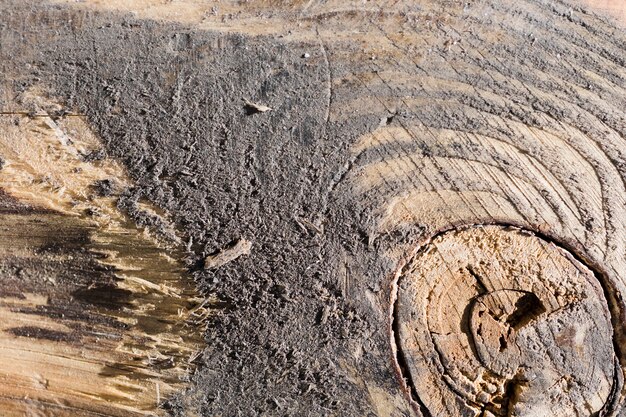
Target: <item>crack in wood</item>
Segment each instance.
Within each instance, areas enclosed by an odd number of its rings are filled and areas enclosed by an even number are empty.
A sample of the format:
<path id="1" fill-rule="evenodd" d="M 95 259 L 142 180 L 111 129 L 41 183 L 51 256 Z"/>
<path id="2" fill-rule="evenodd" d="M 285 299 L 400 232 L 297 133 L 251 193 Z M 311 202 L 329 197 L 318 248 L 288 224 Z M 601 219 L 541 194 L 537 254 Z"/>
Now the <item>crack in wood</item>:
<path id="1" fill-rule="evenodd" d="M 424 417 L 432 417 L 432 415 L 429 411 L 426 406 L 421 400 L 419 395 L 413 382 L 408 374 L 408 368 L 407 359 L 403 351 L 400 336 L 397 317 L 396 306 L 394 305 L 393 310 L 391 326 L 394 342 L 395 343 L 394 348 L 396 353 L 395 358 L 396 363 L 401 373 L 403 381 L 403 385 L 407 388 L 409 396 L 412 402 L 417 405 L 418 409 Z"/>
<path id="2" fill-rule="evenodd" d="M 609 415 L 614 411 L 622 386 L 621 367 L 597 363 L 605 352 L 611 352 L 617 365 L 620 354 L 612 329 L 613 315 L 601 277 L 578 261 L 575 255 L 565 251 L 556 241 L 542 237 L 536 233 L 511 227 L 472 225 L 442 232 L 427 241 L 404 266 L 398 276 L 397 295 L 393 303 L 391 322 L 397 363 L 412 400 L 422 414 L 439 415 L 443 412 L 452 416 L 464 413 L 445 391 L 464 400 L 465 404 L 479 415 L 504 417 L 530 415 L 540 409 L 550 410 L 564 416 L 569 412 L 584 413 L 588 410 Z M 570 396 L 570 411 L 552 408 L 549 401 L 542 403 L 532 397 L 561 387 L 557 380 L 551 387 L 542 390 L 537 378 L 545 371 L 543 367 L 554 368 L 553 372 L 573 372 L 568 392 L 594 392 L 592 399 L 579 400 Z M 541 343 L 551 345 L 553 337 L 563 339 L 558 344 L 564 365 L 553 362 L 543 363 Z M 583 372 L 587 359 L 603 369 L 596 377 L 601 383 L 584 382 L 590 377 Z M 534 258 L 520 254 L 529 250 L 543 251 L 552 266 L 532 263 Z M 445 297 L 459 297 L 467 303 L 462 312 L 454 313 L 454 303 L 437 304 Z M 482 373 L 491 389 L 474 391 L 472 379 Z M 465 347 L 454 351 L 455 331 L 466 336 Z M 437 359 L 437 365 L 420 364 L 430 348 Z M 436 315 L 426 306 L 413 309 L 412 303 L 424 300 L 443 315 Z M 587 311 L 598 311 L 593 314 L 594 330 L 584 324 Z M 439 290 L 437 274 L 447 275 L 447 285 Z M 479 368 L 463 370 L 464 365 L 478 359 Z M 595 347 L 589 352 L 580 351 L 591 339 Z M 467 349 L 474 356 L 459 362 L 464 356 L 463 349 Z M 423 388 L 431 383 L 443 387 L 436 390 Z M 559 291 L 550 291 L 550 285 L 558 285 Z M 603 314 L 605 325 L 595 320 Z M 418 295 L 425 290 L 428 286 L 428 297 Z M 419 327 L 429 328 L 427 337 Z M 435 252 L 428 250 L 433 244 L 439 249 Z M 433 254 L 437 252 L 438 260 L 432 264 Z M 411 276 L 420 277 L 424 282 L 415 281 Z M 489 279 L 484 277 L 487 270 L 491 271 Z M 420 316 L 423 307 L 428 316 Z M 458 262 L 463 262 L 461 268 L 455 269 Z M 567 282 L 572 279 L 577 280 L 575 285 Z M 432 381 L 427 372 L 434 372 Z M 513 254 L 518 250 L 519 260 Z M 580 310 L 581 303 L 588 306 Z M 421 384 L 413 383 L 417 377 Z"/>

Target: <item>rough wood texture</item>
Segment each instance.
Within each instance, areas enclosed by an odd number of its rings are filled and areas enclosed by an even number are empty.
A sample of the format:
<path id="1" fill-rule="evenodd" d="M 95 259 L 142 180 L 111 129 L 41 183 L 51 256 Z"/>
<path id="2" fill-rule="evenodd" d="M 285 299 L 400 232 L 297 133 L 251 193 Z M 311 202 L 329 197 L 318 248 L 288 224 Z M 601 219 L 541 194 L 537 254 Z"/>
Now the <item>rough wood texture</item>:
<path id="1" fill-rule="evenodd" d="M 616 0 L 586 0 L 586 4 L 590 7 L 603 14 L 612 16 L 620 21 L 624 24 L 626 24 L 626 3 L 622 1 Z"/>
<path id="2" fill-rule="evenodd" d="M 557 416 L 594 415 L 603 410 L 608 413 L 614 409 L 614 395 L 621 390 L 620 371 L 614 349 L 610 312 L 600 284 L 594 274 L 564 250 L 533 235 L 517 229 L 486 226 L 445 233 L 428 242 L 403 270 L 399 278 L 394 318 L 399 354 L 406 367 L 411 387 L 425 414 L 440 416 L 478 415 L 483 416 Z"/>
<path id="3" fill-rule="evenodd" d="M 172 303 L 190 302 L 183 315 L 217 297 L 220 308 L 207 315 L 208 329 L 184 327 L 185 318 L 170 320 L 145 347 L 156 348 L 163 336 L 190 335 L 173 370 L 148 365 L 132 371 L 149 377 L 113 399 L 102 393 L 132 378 L 100 371 L 80 393 L 53 368 L 17 361 L 1 367 L 3 405 L 16 413 L 55 413 L 52 397 L 67 405 L 102 407 L 100 415 L 125 415 L 123 410 L 179 416 L 511 416 L 552 415 L 625 416 L 626 314 L 626 33 L 618 20 L 620 7 L 597 6 L 614 12 L 614 19 L 594 15 L 582 3 L 567 0 L 381 1 L 202 2 L 198 1 L 0 1 L 0 145 L 4 236 L 17 225 L 23 238 L 1 247 L 4 264 L 20 258 L 34 266 L 24 279 L 14 268 L 0 268 L 3 299 L 0 312 L 18 325 L 1 326 L 2 353 L 37 345 L 71 353 L 68 360 L 98 351 L 96 343 L 72 352 L 72 337 L 89 337 L 67 317 L 43 317 L 36 327 L 19 310 L 61 304 L 61 310 L 84 309 L 95 317 L 119 320 L 117 311 L 97 304 L 107 297 L 118 307 L 129 290 L 137 302 L 123 310 L 126 317 L 159 317 L 153 298 L 163 301 L 168 318 Z M 123 344 L 111 345 L 82 375 L 92 375 L 113 356 L 124 364 L 129 358 Z M 114 288 L 86 301 L 77 296 L 74 288 L 112 281 Z M 107 244 L 130 258 L 100 274 Z M 161 289 L 160 277 L 150 277 L 164 268 L 171 272 L 167 283 L 185 295 L 182 300 Z M 191 379 L 184 363 L 204 336 L 205 343 Z M 90 144 L 82 174 L 70 171 L 85 140 Z M 39 261 L 41 239 L 63 248 Z M 77 272 L 52 284 L 44 279 L 52 269 Z M 133 340 L 142 327 L 116 332 L 122 340 Z M 135 279 L 126 265 L 139 265 Z"/>
<path id="4" fill-rule="evenodd" d="M 181 262 L 182 252 L 176 248 L 175 235 L 168 246 L 147 231 L 140 229 L 116 208 L 120 193 L 132 184 L 120 165 L 101 155 L 101 146 L 79 115 L 65 115 L 61 121 L 52 116 L 59 106 L 29 92 L 20 98 L 24 111 L 0 116 L 0 153 L 4 161 L 0 174 L 0 292 L 0 416 L 127 416 L 152 415 L 167 397 L 182 387 L 200 353 L 203 316 L 207 311 L 209 300 L 200 299 Z M 149 211 L 151 206 L 144 203 L 140 210 Z"/>

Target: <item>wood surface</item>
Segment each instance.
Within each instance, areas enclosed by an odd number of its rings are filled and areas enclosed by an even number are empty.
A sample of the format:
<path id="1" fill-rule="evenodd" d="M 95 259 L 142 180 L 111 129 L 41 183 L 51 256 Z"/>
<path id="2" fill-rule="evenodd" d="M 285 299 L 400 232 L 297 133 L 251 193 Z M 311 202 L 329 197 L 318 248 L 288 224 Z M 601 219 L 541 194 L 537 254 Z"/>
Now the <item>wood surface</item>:
<path id="1" fill-rule="evenodd" d="M 621 21 L 622 23 L 626 22 L 626 3 L 621 1 L 613 0 L 587 0 L 586 3 L 591 9 L 608 16 L 611 16 L 616 19 Z"/>
<path id="2" fill-rule="evenodd" d="M 614 350 L 611 317 L 601 286 L 593 273 L 564 250 L 534 235 L 518 229 L 487 226 L 447 232 L 429 242 L 403 271 L 398 280 L 397 302 L 394 317 L 397 326 L 397 346 L 406 364 L 407 376 L 422 407 L 432 415 L 535 416 L 596 415 L 614 400 L 615 390 L 620 388 L 616 375 L 620 370 Z"/>
<path id="3" fill-rule="evenodd" d="M 173 242 L 168 245 L 147 231 L 139 228 L 118 210 L 115 204 L 120 192 L 130 180 L 120 165 L 106 158 L 93 158 L 102 146 L 79 115 L 67 115 L 61 120 L 52 119 L 55 103 L 46 102 L 36 95 L 25 94 L 23 104 L 32 111 L 30 115 L 15 113 L 0 116 L 0 150 L 4 163 L 0 172 L 1 232 L 0 258 L 2 265 L 0 353 L 2 358 L 0 401 L 2 416 L 51 415 L 57 416 L 94 415 L 126 416 L 151 414 L 167 396 L 181 387 L 201 349 L 202 319 L 211 301 L 199 298 L 181 260 L 182 253 Z M 141 210 L 152 210 L 145 202 Z"/>
<path id="4" fill-rule="evenodd" d="M 53 0 L 39 4 L 0 0 L 0 260 L 0 416 L 227 416 L 250 415 L 421 417 L 626 416 L 626 302 L 626 3 L 619 0 L 557 1 L 325 1 L 255 2 Z M 126 42 L 165 45 L 142 59 Z M 185 192 L 177 176 L 203 192 L 198 201 Z M 168 99 L 139 108 L 160 88 Z M 202 96 L 226 94 L 205 110 Z M 180 156 L 184 162 L 170 171 L 163 167 Z M 241 162 L 242 171 L 229 170 L 228 162 Z M 97 45 L 100 38 L 121 49 Z M 245 180 L 255 192 L 235 186 Z M 143 122 L 150 133 L 132 129 Z M 181 149 L 160 148 L 162 141 Z"/>

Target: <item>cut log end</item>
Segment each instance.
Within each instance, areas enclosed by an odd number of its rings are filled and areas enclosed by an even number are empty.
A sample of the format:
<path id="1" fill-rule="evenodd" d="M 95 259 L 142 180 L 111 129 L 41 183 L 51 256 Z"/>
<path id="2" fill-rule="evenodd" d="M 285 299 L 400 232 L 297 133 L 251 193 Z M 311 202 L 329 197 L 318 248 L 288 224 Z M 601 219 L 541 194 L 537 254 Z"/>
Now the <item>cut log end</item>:
<path id="1" fill-rule="evenodd" d="M 553 416 L 592 415 L 611 408 L 613 392 L 622 390 L 610 310 L 601 285 L 594 273 L 565 250 L 532 234 L 496 226 L 485 226 L 447 232 L 435 238 L 413 258 L 399 278 L 397 298 L 393 318 L 398 354 L 415 401 L 425 416 Z"/>

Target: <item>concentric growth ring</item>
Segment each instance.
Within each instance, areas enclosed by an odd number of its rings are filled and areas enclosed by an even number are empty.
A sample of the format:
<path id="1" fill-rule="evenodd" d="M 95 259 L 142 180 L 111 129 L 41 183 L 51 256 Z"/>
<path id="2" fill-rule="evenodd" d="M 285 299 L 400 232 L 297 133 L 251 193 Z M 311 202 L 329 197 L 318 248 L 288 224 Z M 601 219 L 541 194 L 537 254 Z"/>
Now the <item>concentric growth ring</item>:
<path id="1" fill-rule="evenodd" d="M 531 233 L 517 229 L 494 226 L 478 226 L 442 233 L 424 246 L 404 269 L 399 278 L 393 316 L 396 347 L 405 378 L 409 381 L 414 399 L 427 416 L 594 416 L 607 407 L 614 392 L 621 389 L 617 373 L 621 372 L 615 353 L 610 312 L 601 286 L 594 273 L 565 250 Z"/>

